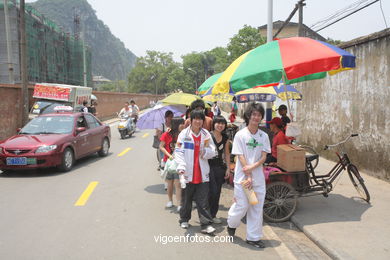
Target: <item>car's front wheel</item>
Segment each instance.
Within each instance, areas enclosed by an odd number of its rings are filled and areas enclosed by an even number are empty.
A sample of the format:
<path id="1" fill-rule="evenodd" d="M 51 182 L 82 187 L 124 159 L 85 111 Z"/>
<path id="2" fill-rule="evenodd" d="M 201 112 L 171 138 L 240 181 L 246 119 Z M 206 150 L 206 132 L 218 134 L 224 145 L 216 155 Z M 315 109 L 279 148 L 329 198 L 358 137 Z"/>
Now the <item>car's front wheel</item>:
<path id="1" fill-rule="evenodd" d="M 61 171 L 66 172 L 70 171 L 73 167 L 75 160 L 74 154 L 72 149 L 68 147 L 64 150 L 62 158 L 62 162 L 59 168 Z"/>
<path id="2" fill-rule="evenodd" d="M 109 152 L 109 148 L 110 146 L 109 141 L 107 137 L 106 136 L 103 140 L 102 147 L 100 151 L 98 153 L 99 156 L 103 157 L 107 156 Z"/>

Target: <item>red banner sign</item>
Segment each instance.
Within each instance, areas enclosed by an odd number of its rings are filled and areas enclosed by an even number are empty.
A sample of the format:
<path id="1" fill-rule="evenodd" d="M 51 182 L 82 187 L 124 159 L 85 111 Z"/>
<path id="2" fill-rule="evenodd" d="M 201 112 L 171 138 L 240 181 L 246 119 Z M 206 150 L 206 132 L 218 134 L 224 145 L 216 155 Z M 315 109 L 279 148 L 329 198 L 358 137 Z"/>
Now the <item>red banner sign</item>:
<path id="1" fill-rule="evenodd" d="M 34 88 L 34 92 L 33 97 L 36 98 L 45 98 L 49 99 L 65 101 L 69 101 L 71 89 L 70 88 L 66 88 L 55 86 L 40 85 L 36 84 Z"/>

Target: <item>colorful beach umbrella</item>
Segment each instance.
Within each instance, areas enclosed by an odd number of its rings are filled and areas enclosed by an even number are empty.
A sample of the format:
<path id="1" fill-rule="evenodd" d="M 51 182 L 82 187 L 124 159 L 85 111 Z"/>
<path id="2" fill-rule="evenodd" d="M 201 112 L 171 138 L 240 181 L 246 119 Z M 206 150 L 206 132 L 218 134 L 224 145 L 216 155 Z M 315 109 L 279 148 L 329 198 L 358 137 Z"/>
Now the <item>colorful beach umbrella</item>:
<path id="1" fill-rule="evenodd" d="M 234 94 L 226 93 L 219 93 L 221 94 L 209 95 L 202 96 L 203 100 L 208 101 L 214 102 L 218 101 L 223 102 L 231 102 L 234 96 Z"/>
<path id="2" fill-rule="evenodd" d="M 285 85 L 279 84 L 281 85 L 275 86 L 273 87 L 277 95 L 277 97 L 284 101 L 288 100 L 286 99 L 293 100 L 301 100 L 302 98 L 302 94 L 295 88 L 291 85 Z"/>
<path id="3" fill-rule="evenodd" d="M 211 76 L 199 86 L 198 90 L 198 94 L 202 95 L 204 94 L 212 87 L 222 74 L 223 73 L 219 73 Z"/>
<path id="4" fill-rule="evenodd" d="M 277 83 L 281 81 L 287 84 L 295 83 L 310 80 L 324 78 L 327 72 L 332 74 L 355 67 L 355 56 L 337 47 L 324 42 L 303 37 L 292 37 L 273 41 L 258 47 L 244 54 L 234 61 L 217 80 L 212 87 L 212 94 L 225 93 L 229 93 L 230 89 L 236 92 L 257 86 L 273 83 Z"/>
<path id="5" fill-rule="evenodd" d="M 277 97 L 284 101 L 288 99 L 301 100 L 302 96 L 300 92 L 290 85 L 284 85 L 280 84 L 279 86 L 270 87 L 266 87 L 262 86 L 252 88 L 237 92 L 235 96 L 236 96 L 238 102 L 240 103 L 257 101 L 262 102 L 274 102 Z"/>

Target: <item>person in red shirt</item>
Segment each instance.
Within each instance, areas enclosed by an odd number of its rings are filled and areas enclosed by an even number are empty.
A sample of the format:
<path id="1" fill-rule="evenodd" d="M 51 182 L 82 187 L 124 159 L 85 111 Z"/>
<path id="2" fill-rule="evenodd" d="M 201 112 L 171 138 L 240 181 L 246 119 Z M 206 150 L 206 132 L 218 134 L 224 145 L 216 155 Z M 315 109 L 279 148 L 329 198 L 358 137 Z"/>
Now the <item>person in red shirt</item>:
<path id="1" fill-rule="evenodd" d="M 274 135 L 272 143 L 271 154 L 268 154 L 266 162 L 271 164 L 277 162 L 277 146 L 283 144 L 289 144 L 290 140 L 286 137 L 283 130 L 284 126 L 284 124 L 281 118 L 277 117 L 275 117 L 270 121 L 266 122 L 270 124 L 270 128 Z"/>
<path id="2" fill-rule="evenodd" d="M 184 119 L 180 117 L 175 117 L 171 119 L 171 128 L 167 131 L 162 134 L 160 140 L 160 144 L 159 149 L 163 152 L 164 156 L 163 160 L 164 164 L 169 160 L 173 160 L 174 156 L 173 154 L 175 147 L 178 135 L 184 128 Z M 173 207 L 173 201 L 172 199 L 174 186 L 176 190 L 177 207 L 177 211 L 180 211 L 181 206 L 181 189 L 179 180 L 179 176 L 177 172 L 168 172 L 166 176 L 167 189 L 168 201 L 166 207 L 169 208 Z"/>
<path id="3" fill-rule="evenodd" d="M 206 108 L 205 111 L 205 115 L 211 118 L 212 120 L 214 116 L 214 114 L 211 110 L 210 108 Z"/>
<path id="4" fill-rule="evenodd" d="M 230 122 L 233 123 L 235 122 L 236 116 L 234 110 L 232 110 L 230 115 L 229 118 Z"/>

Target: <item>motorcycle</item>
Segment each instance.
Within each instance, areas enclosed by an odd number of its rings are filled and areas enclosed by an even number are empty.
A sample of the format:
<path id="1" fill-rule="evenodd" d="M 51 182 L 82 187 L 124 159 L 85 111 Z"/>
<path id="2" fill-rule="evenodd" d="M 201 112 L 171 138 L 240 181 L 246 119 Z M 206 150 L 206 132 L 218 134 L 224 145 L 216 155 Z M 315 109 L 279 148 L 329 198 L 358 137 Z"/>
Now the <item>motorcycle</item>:
<path id="1" fill-rule="evenodd" d="M 120 134 L 121 138 L 121 139 L 125 139 L 127 136 L 130 137 L 135 133 L 136 129 L 136 125 L 133 118 L 127 115 L 124 115 L 120 117 L 120 120 L 118 124 L 118 130 Z"/>

